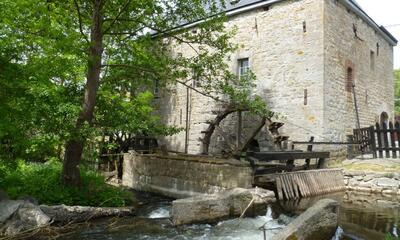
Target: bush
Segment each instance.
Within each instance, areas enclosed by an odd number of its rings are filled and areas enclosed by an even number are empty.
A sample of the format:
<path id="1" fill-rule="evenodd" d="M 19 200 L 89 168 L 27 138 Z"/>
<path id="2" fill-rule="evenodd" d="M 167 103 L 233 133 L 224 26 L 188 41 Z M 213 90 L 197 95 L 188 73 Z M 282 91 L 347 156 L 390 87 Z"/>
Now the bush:
<path id="1" fill-rule="evenodd" d="M 28 196 L 34 197 L 41 204 L 55 205 L 60 204 L 90 206 L 106 206 L 110 207 L 127 206 L 130 192 L 106 184 L 104 177 L 92 171 L 81 169 L 82 184 L 79 188 L 63 186 L 60 181 L 61 167 L 61 163 L 54 161 L 50 161 L 44 164 L 32 163 L 27 163 L 20 160 L 15 166 L 9 165 L 2 161 L 0 163 L 0 188 L 4 190 L 11 198 L 15 199 Z"/>

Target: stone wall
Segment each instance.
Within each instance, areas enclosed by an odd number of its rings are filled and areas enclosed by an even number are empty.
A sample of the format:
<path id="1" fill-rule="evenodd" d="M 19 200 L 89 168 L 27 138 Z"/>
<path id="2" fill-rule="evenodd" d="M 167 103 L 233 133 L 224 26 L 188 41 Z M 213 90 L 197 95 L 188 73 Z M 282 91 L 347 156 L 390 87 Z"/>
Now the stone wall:
<path id="1" fill-rule="evenodd" d="M 132 153 L 128 153 L 124 155 L 122 184 L 127 187 L 132 188 L 136 190 L 152 192 L 176 198 L 181 198 L 193 196 L 206 193 L 211 194 L 219 192 L 223 190 L 239 187 L 244 188 L 252 188 L 252 171 L 250 165 L 246 162 L 242 162 L 235 160 L 226 160 L 209 157 L 184 155 L 177 156 L 143 155 L 139 155 Z"/>
<path id="2" fill-rule="evenodd" d="M 345 184 L 348 190 L 352 190 L 361 192 L 374 193 L 379 193 L 389 195 L 400 195 L 400 173 L 380 173 L 357 171 L 345 171 L 344 174 Z"/>
<path id="3" fill-rule="evenodd" d="M 346 8 L 340 1 L 328 0 L 324 0 L 324 74 L 324 135 L 329 139 L 333 141 L 346 141 L 346 134 L 352 134 L 352 129 L 357 127 L 355 110 L 353 96 L 352 92 L 346 91 L 347 69 L 350 66 L 353 70 L 353 76 L 359 112 L 361 127 L 367 127 L 379 120 L 379 115 L 384 111 L 388 113 L 392 119 L 394 111 L 393 68 L 393 47 L 374 29 L 354 13 Z M 371 51 L 374 56 L 371 63 Z"/>
<path id="4" fill-rule="evenodd" d="M 323 113 L 323 100 L 321 92 L 323 81 L 323 34 L 323 2 L 319 0 L 305 0 L 297 1 L 289 0 L 274 4 L 267 10 L 261 8 L 253 10 L 230 17 L 226 25 L 228 30 L 237 27 L 237 33 L 231 41 L 239 44 L 239 49 L 231 55 L 229 65 L 233 72 L 236 72 L 238 59 L 249 58 L 251 70 L 255 73 L 258 81 L 255 92 L 264 98 L 272 110 L 280 113 L 285 125 L 282 133 L 289 135 L 292 140 L 308 140 L 311 135 L 318 137 L 322 135 Z M 214 118 L 212 111 L 218 107 L 214 101 L 190 90 L 189 95 L 189 153 L 198 153 L 202 151 L 199 138 L 204 137 L 202 133 L 208 126 L 206 122 Z M 186 126 L 186 99 L 187 89 L 180 85 L 169 87 L 173 90 L 172 94 L 166 94 L 159 99 L 159 109 L 165 123 L 172 124 L 182 127 Z M 184 152 L 185 144 L 185 131 L 179 134 L 165 138 L 163 142 L 170 149 Z M 186 56 L 192 56 L 195 52 L 188 46 L 183 44 L 174 50 Z M 237 121 L 237 116 L 232 116 L 224 122 L 235 128 Z M 307 105 L 304 104 L 304 92 L 307 88 Z M 223 141 L 218 138 L 212 142 Z M 235 131 L 231 131 L 234 138 Z M 305 24 L 305 31 L 302 29 Z"/>
<path id="5" fill-rule="evenodd" d="M 282 129 L 282 135 L 288 135 L 293 141 L 306 141 L 313 135 L 316 141 L 347 141 L 346 137 L 356 125 L 353 95 L 345 89 L 346 85 L 347 66 L 353 67 L 361 123 L 362 127 L 369 126 L 379 119 L 378 115 L 384 111 L 392 117 L 394 112 L 393 69 L 393 47 L 377 32 L 363 20 L 344 6 L 339 0 L 287 0 L 275 3 L 267 8 L 258 8 L 229 17 L 226 24 L 227 30 L 237 27 L 237 34 L 230 40 L 240 45 L 237 51 L 230 56 L 228 64 L 233 72 L 237 72 L 237 60 L 243 58 L 249 58 L 251 69 L 257 77 L 257 86 L 255 92 L 264 98 L 271 110 L 280 113 L 280 120 L 286 124 Z M 215 116 L 212 111 L 219 108 L 214 101 L 180 85 L 170 86 L 172 93 L 161 96 L 158 103 L 158 109 L 165 123 L 185 128 L 186 124 L 186 109 L 188 105 L 188 153 L 198 153 L 202 151 L 200 139 L 208 125 L 207 121 L 212 120 Z M 162 139 L 162 143 L 172 150 L 185 151 L 185 130 L 181 133 Z M 235 130 L 238 118 L 234 115 L 223 121 L 222 126 L 229 126 L 230 137 L 235 138 Z M 189 57 L 196 53 L 187 45 L 183 44 L 176 47 L 173 52 Z M 345 154 L 344 147 L 316 147 L 316 150 L 335 150 Z M 212 142 L 214 146 L 221 145 L 225 139 L 215 136 Z M 266 133 L 257 137 L 260 142 L 267 141 Z M 374 52 L 374 63 L 372 68 L 370 58 L 371 51 Z M 255 121 L 245 119 L 244 123 L 253 126 Z M 357 37 L 355 37 L 353 26 L 357 29 Z"/>

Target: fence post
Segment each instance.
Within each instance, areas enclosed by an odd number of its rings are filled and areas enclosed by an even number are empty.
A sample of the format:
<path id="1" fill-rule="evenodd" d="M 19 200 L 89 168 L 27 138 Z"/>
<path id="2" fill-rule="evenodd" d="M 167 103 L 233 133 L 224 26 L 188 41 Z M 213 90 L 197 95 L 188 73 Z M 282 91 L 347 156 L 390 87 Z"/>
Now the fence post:
<path id="1" fill-rule="evenodd" d="M 383 150 L 382 145 L 383 147 L 382 143 L 383 139 L 382 138 L 382 134 L 379 123 L 376 123 L 376 129 L 378 144 L 379 158 L 383 158 Z"/>
<path id="2" fill-rule="evenodd" d="M 353 159 L 354 157 L 354 136 L 352 135 L 347 135 L 347 142 L 349 143 L 347 149 L 347 159 Z"/>
<path id="3" fill-rule="evenodd" d="M 388 137 L 389 129 L 388 131 L 388 126 L 385 122 L 383 123 L 382 124 L 383 130 L 382 132 L 383 136 L 383 140 L 385 151 L 385 156 L 386 158 L 390 158 L 390 152 L 389 147 L 390 149 Z"/>
<path id="4" fill-rule="evenodd" d="M 373 156 L 373 158 L 377 158 L 376 140 L 375 135 L 375 131 L 374 126 L 370 126 L 369 130 L 370 134 L 370 144 Z"/>
<path id="5" fill-rule="evenodd" d="M 397 152 L 395 140 L 395 131 L 393 123 L 390 120 L 389 125 L 389 131 L 390 139 L 390 143 L 392 150 L 392 158 L 397 158 Z"/>
<path id="6" fill-rule="evenodd" d="M 307 159 L 305 160 L 306 164 L 306 169 L 309 169 L 310 165 L 310 163 L 311 159 Z M 312 152 L 313 148 L 313 145 L 311 144 L 307 146 L 307 152 Z M 315 142 L 314 141 L 314 136 L 311 136 L 310 140 L 308 141 L 311 143 Z"/>

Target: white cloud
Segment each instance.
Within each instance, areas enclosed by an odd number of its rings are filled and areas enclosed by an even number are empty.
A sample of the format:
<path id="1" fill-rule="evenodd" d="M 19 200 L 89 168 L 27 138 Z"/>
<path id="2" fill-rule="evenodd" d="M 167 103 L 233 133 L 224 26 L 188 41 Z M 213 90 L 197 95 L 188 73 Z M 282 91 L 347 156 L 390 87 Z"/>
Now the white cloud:
<path id="1" fill-rule="evenodd" d="M 358 3 L 363 9 L 378 25 L 382 25 L 386 27 L 389 32 L 398 40 L 400 40 L 400 17 L 399 13 L 400 9 L 400 0 L 357 0 Z M 394 68 L 400 68 L 400 47 L 396 46 L 394 49 Z"/>

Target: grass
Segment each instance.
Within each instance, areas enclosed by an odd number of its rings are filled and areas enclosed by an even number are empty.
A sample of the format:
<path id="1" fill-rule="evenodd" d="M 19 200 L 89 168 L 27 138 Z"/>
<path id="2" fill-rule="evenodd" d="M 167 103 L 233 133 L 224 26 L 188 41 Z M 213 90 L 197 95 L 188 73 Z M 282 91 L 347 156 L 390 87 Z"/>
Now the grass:
<path id="1" fill-rule="evenodd" d="M 389 173 L 400 172 L 400 166 L 399 164 L 395 165 L 396 164 L 389 166 L 383 166 L 378 164 L 366 163 L 357 162 L 357 163 L 348 164 L 336 163 L 329 166 L 329 167 L 334 168 L 342 168 L 346 170 L 355 171 L 359 171 L 376 172 Z"/>
<path id="2" fill-rule="evenodd" d="M 8 164 L 4 161 L 0 161 L 0 189 L 3 189 L 12 199 L 16 199 L 29 196 L 38 200 L 39 204 L 55 205 L 59 204 L 72 205 L 117 207 L 129 205 L 130 203 L 131 193 L 125 190 L 106 184 L 104 177 L 92 171 L 85 169 L 81 169 L 82 183 L 80 187 L 71 187 L 63 186 L 60 181 L 61 168 L 61 163 L 56 161 L 51 161 L 44 164 L 27 163 L 21 160 L 13 164 Z"/>

